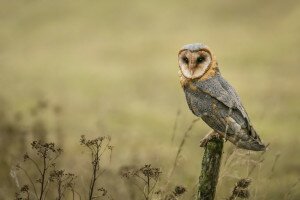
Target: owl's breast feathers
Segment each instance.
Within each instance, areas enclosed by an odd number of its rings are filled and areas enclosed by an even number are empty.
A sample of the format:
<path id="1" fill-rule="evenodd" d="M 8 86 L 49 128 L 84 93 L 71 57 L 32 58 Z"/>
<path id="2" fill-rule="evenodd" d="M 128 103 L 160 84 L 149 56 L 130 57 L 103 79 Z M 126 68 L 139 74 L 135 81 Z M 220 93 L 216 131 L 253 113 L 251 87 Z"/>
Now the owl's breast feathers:
<path id="1" fill-rule="evenodd" d="M 237 146 L 241 148 L 258 151 L 265 150 L 265 146 L 261 141 L 251 124 L 247 113 L 243 106 L 239 97 L 234 89 L 221 75 L 217 67 L 208 70 L 201 78 L 195 79 L 188 79 L 181 75 L 180 78 L 180 82 L 184 90 L 189 108 L 195 115 L 200 117 L 212 128 L 216 131 L 224 135 L 226 131 L 227 139 Z"/>

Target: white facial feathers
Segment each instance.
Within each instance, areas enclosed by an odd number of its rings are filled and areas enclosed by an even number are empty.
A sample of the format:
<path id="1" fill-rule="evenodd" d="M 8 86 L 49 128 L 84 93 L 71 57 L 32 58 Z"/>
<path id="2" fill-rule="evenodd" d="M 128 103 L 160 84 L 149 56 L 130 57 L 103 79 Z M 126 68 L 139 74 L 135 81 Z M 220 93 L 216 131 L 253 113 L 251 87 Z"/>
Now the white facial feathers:
<path id="1" fill-rule="evenodd" d="M 205 74 L 205 73 L 208 69 L 209 68 L 212 61 L 211 54 L 205 50 L 203 50 L 191 51 L 187 49 L 179 52 L 178 58 L 179 66 L 183 75 L 187 78 L 193 79 L 195 78 L 199 78 Z"/>

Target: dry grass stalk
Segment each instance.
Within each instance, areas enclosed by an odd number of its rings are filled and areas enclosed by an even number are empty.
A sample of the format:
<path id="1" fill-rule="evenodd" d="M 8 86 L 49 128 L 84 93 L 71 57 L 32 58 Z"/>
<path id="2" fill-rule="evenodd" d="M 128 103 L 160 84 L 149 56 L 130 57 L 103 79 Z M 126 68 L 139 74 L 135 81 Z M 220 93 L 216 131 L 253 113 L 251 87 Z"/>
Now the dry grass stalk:
<path id="1" fill-rule="evenodd" d="M 175 157 L 174 163 L 169 174 L 168 179 L 169 180 L 172 176 L 174 172 L 176 167 L 178 164 L 179 158 L 182 151 L 182 150 L 187 138 L 188 138 L 189 134 L 193 127 L 196 122 L 199 121 L 199 117 L 198 119 L 193 120 L 185 132 L 184 131 L 183 137 L 180 144 L 178 148 L 178 150 Z"/>
<path id="2" fill-rule="evenodd" d="M 180 113 L 180 109 L 177 110 L 177 111 L 175 120 L 173 128 L 172 136 L 171 140 L 172 144 L 173 144 L 175 137 L 178 124 L 178 120 L 181 112 Z"/>
<path id="3" fill-rule="evenodd" d="M 286 200 L 291 200 L 293 196 L 293 191 L 297 186 L 300 182 L 300 178 L 298 178 L 298 180 L 296 182 L 289 186 L 288 190 L 285 194 L 283 199 Z"/>

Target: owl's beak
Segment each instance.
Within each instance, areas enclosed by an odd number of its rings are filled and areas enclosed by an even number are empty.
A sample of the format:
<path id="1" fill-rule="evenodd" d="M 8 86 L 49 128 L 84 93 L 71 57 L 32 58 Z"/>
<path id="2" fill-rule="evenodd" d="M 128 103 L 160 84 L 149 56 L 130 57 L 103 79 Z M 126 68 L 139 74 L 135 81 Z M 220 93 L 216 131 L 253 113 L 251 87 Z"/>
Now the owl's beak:
<path id="1" fill-rule="evenodd" d="M 189 69 L 191 75 L 195 74 L 194 73 L 194 69 L 192 68 Z"/>
<path id="2" fill-rule="evenodd" d="M 190 70 L 191 75 L 193 75 L 196 67 L 197 66 L 193 63 L 191 63 L 189 67 L 189 72 Z"/>

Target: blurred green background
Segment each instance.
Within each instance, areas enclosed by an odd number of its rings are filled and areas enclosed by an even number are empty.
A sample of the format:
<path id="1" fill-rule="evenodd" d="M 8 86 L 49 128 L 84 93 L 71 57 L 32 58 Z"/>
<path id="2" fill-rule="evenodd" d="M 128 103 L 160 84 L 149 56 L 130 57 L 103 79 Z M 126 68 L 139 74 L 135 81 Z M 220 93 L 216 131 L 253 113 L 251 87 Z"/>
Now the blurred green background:
<path id="1" fill-rule="evenodd" d="M 264 160 L 252 175 L 253 181 L 251 187 L 252 199 L 300 199 L 299 181 L 300 175 L 300 138 L 298 128 L 300 117 L 299 70 L 300 36 L 300 2 L 291 0 L 239 1 L 230 0 L 226 1 L 118 1 L 24 0 L 0 1 L 0 95 L 2 100 L 1 107 L 6 118 L 11 118 L 17 113 L 22 113 L 22 122 L 26 128 L 34 121 L 29 111 L 39 101 L 45 101 L 52 105 L 59 105 L 62 111 L 59 117 L 59 122 L 62 129 L 65 153 L 64 166 L 80 174 L 86 169 L 85 155 L 79 145 L 79 137 L 83 134 L 92 137 L 103 135 L 111 135 L 114 147 L 112 163 L 109 167 L 113 178 L 102 178 L 103 184 L 124 184 L 116 174 L 119 168 L 124 165 L 152 163 L 155 167 L 161 167 L 165 177 L 173 164 L 177 149 L 184 132 L 195 117 L 188 109 L 178 78 L 177 52 L 181 46 L 188 43 L 201 42 L 207 44 L 216 55 L 222 74 L 238 91 L 257 131 L 265 142 L 270 144 L 269 151 L 264 154 Z M 201 121 L 196 124 L 186 141 L 180 158 L 180 162 L 171 181 L 173 185 L 180 184 L 186 186 L 189 193 L 184 199 L 190 199 L 198 179 L 203 149 L 199 148 L 199 141 L 210 129 Z M 25 152 L 19 152 L 12 146 L 6 146 L 20 143 L 13 134 L 7 134 L 7 139 L 2 132 L 0 137 L 3 161 L 1 169 L 5 181 L 1 180 L 0 198 L 13 195 L 10 185 L 9 167 Z M 218 189 L 217 200 L 228 197 L 236 180 L 233 176 L 225 176 Z M 56 140 L 53 114 L 45 111 L 41 117 L 46 123 L 48 140 Z M 246 165 L 241 163 L 238 167 L 227 168 L 229 174 L 240 177 L 248 176 L 245 171 Z M 129 199 L 125 189 L 111 194 L 117 199 Z M 174 142 L 171 141 L 176 114 L 180 110 Z M 227 141 L 224 155 L 234 147 Z M 32 138 L 29 131 L 25 139 L 29 145 Z"/>

